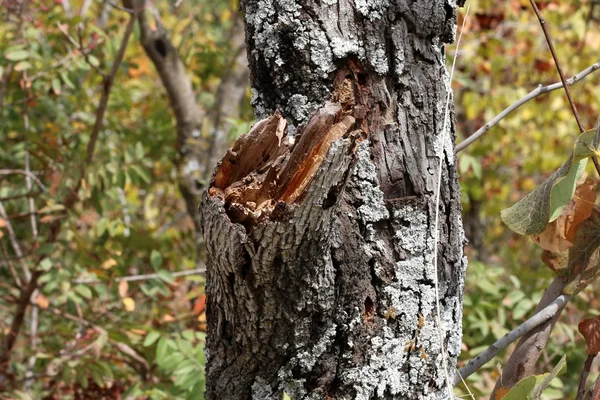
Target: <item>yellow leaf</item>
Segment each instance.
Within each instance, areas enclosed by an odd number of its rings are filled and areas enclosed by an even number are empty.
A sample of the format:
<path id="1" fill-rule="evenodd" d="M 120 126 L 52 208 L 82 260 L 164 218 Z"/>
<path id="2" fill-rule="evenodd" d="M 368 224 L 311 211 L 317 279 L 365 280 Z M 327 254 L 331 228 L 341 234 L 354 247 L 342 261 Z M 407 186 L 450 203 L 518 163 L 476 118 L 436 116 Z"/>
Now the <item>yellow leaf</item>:
<path id="1" fill-rule="evenodd" d="M 127 297 L 128 289 L 128 282 L 124 280 L 121 280 L 119 283 L 118 290 L 120 297 L 124 298 Z"/>
<path id="2" fill-rule="evenodd" d="M 0 231 L 0 237 L 1 239 L 4 235 L 4 233 L 1 229 Z"/>
<path id="3" fill-rule="evenodd" d="M 129 311 L 134 311 L 135 309 L 135 302 L 131 297 L 127 297 L 122 299 L 124 305 L 126 310 Z"/>
<path id="4" fill-rule="evenodd" d="M 118 264 L 117 263 L 114 259 L 110 258 L 109 258 L 101 264 L 101 268 L 105 269 L 109 269 L 114 266 Z"/>
<path id="5" fill-rule="evenodd" d="M 0 227 L 6 227 L 7 224 L 5 220 L 1 218 L 0 219 Z"/>

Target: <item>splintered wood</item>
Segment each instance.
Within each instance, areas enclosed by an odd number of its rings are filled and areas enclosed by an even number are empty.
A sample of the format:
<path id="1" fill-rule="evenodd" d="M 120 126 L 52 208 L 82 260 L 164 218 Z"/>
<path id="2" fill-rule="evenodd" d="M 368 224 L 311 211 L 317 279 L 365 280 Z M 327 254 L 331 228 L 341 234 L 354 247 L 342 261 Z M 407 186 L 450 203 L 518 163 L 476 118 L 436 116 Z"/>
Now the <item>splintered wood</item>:
<path id="1" fill-rule="evenodd" d="M 238 139 L 217 167 L 208 196 L 219 197 L 224 200 L 226 212 L 232 221 L 242 223 L 247 226 L 266 218 L 274 218 L 290 205 L 299 202 L 324 161 L 331 146 L 335 141 L 345 137 L 351 137 L 361 141 L 369 130 L 366 120 L 368 113 L 367 99 L 361 88 L 358 67 L 351 63 L 348 67 L 340 72 L 335 79 L 335 90 L 332 96 L 333 101 L 328 102 L 313 115 L 305 125 L 298 127 L 296 138 L 290 138 L 287 134 L 287 122 L 278 111 L 269 117 L 256 123 L 249 132 Z"/>
<path id="2" fill-rule="evenodd" d="M 248 133 L 239 138 L 225 156 L 217 168 L 209 195 L 221 197 L 224 201 L 227 213 L 233 221 L 251 223 L 271 215 L 279 203 L 292 204 L 300 198 L 323 162 L 332 143 L 350 133 L 355 123 L 355 118 L 344 112 L 340 104 L 328 103 L 309 120 L 305 127 L 299 128 L 296 144 L 287 134 L 287 123 L 278 111 L 273 115 L 256 123 Z"/>

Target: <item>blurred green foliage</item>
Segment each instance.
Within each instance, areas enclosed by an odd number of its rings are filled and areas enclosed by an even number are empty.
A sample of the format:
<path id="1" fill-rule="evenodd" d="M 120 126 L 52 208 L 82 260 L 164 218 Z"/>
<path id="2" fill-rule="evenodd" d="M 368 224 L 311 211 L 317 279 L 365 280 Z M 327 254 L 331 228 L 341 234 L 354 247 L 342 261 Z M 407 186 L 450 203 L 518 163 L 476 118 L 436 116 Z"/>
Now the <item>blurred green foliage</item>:
<path id="1" fill-rule="evenodd" d="M 35 184 L 29 191 L 23 174 L 0 174 L 0 199 L 24 256 L 19 258 L 9 239 L 5 218 L 0 231 L 0 327 L 2 341 L 9 330 L 19 295 L 16 275 L 22 280 L 24 267 L 43 269 L 42 288 L 35 300 L 39 314 L 36 337 L 31 336 L 32 318 L 29 312 L 8 364 L 0 366 L 0 397 L 29 399 L 69 399 L 86 392 L 87 398 L 129 393 L 135 399 L 202 399 L 204 362 L 204 315 L 198 302 L 203 302 L 203 278 L 198 274 L 175 278 L 172 272 L 197 268 L 193 223 L 184 210 L 173 163 L 176 158 L 175 124 L 163 86 L 139 43 L 139 30 L 137 25 L 114 83 L 92 162 L 86 166 L 86 151 L 104 85 L 102 74 L 108 74 L 122 40 L 129 15 L 105 2 L 93 2 L 84 17 L 78 16 L 84 1 L 69 2 L 73 18 L 68 18 L 64 1 L 30 1 L 0 0 L 0 170 L 25 170 L 28 158 L 30 170 L 45 184 L 43 189 Z M 236 55 L 228 42 L 234 18 L 239 18 L 236 1 L 208 1 L 192 0 L 178 3 L 157 2 L 162 20 L 189 71 L 201 108 L 211 108 L 224 65 Z M 68 210 L 63 205 L 85 167 L 84 178 L 74 206 Z M 157 277 L 122 283 L 119 277 L 153 273 Z M 252 114 L 248 112 L 234 127 L 247 126 Z M 51 241 L 56 221 L 60 221 L 58 237 Z M 32 209 L 36 217 L 36 230 L 29 224 Z M 34 208 L 30 209 L 27 194 L 32 196 Z"/>

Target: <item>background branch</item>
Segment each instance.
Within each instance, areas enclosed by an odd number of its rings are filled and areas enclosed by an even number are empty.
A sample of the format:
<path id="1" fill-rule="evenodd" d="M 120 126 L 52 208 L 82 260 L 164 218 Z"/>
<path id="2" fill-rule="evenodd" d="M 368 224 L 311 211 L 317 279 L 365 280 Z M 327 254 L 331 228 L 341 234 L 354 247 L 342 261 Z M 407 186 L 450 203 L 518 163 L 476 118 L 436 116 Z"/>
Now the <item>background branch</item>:
<path id="1" fill-rule="evenodd" d="M 578 112 L 570 91 L 569 86 L 566 82 L 565 77 L 550 35 L 545 19 L 542 17 L 535 0 L 530 0 L 533 9 L 539 21 L 554 61 L 566 94 L 570 106 L 580 131 L 581 134 L 586 130 L 582 123 Z M 596 157 L 592 155 L 592 159 L 597 172 L 600 176 L 600 165 Z"/>
<path id="2" fill-rule="evenodd" d="M 483 352 L 474 358 L 465 366 L 460 369 L 454 377 L 454 384 L 455 386 L 461 382 L 461 378 L 465 379 L 475 372 L 509 345 L 518 339 L 531 332 L 542 324 L 552 321 L 562 310 L 571 298 L 571 295 L 560 295 L 542 309 L 536 312 L 533 316 L 513 330 L 498 340 Z"/>
<path id="3" fill-rule="evenodd" d="M 535 311 L 535 315 L 550 305 L 555 303 L 556 310 L 550 319 L 546 319 L 539 325 L 522 336 L 503 369 L 501 378 L 496 383 L 491 399 L 495 399 L 495 393 L 500 387 L 511 388 L 524 377 L 531 375 L 537 361 L 544 350 L 549 337 L 554 327 L 571 296 L 562 293 L 566 283 L 563 277 L 557 276 L 544 293 Z"/>
<path id="4" fill-rule="evenodd" d="M 543 94 L 563 88 L 563 82 L 559 82 L 545 86 L 539 86 L 517 101 L 513 103 L 471 135 L 455 147 L 455 152 L 458 153 L 466 148 L 481 137 L 510 114 L 531 100 Z M 568 86 L 572 85 L 580 81 L 592 73 L 600 69 L 600 62 L 597 62 L 566 81 Z"/>

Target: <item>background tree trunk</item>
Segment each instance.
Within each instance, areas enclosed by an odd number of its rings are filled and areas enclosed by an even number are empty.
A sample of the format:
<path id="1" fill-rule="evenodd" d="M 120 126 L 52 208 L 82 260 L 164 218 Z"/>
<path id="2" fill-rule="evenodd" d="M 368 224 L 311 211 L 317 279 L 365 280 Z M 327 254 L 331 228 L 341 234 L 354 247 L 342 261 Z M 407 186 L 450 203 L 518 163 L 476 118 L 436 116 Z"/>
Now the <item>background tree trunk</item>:
<path id="1" fill-rule="evenodd" d="M 203 240 L 200 233 L 200 216 L 197 211 L 198 204 L 210 178 L 211 170 L 227 148 L 227 139 L 231 124 L 230 119 L 240 118 L 240 107 L 245 96 L 248 80 L 247 60 L 245 56 L 244 30 L 241 18 L 234 17 L 228 43 L 234 48 L 234 55 L 223 72 L 215 98 L 215 103 L 211 110 L 202 110 L 196 100 L 196 95 L 186 68 L 161 21 L 157 11 L 145 0 L 124 0 L 123 4 L 126 8 L 143 10 L 137 13 L 141 36 L 141 43 L 146 53 L 154 65 L 168 94 L 177 124 L 177 143 L 178 157 L 176 161 L 180 183 L 179 187 L 185 202 L 187 212 L 193 219 L 196 236 L 196 263 L 198 268 L 203 267 L 204 251 Z M 154 20 L 154 26 L 149 22 L 150 12 Z"/>
<path id="2" fill-rule="evenodd" d="M 444 112 L 449 86 L 443 44 L 452 41 L 456 26 L 456 6 L 447 0 L 386 1 L 364 0 L 248 0 L 243 2 L 254 105 L 257 118 L 264 118 L 228 152 L 219 165 L 201 208 L 203 231 L 207 247 L 208 340 L 207 345 L 207 399 L 280 399 L 284 391 L 294 399 L 406 399 L 447 398 L 435 308 L 435 271 L 433 263 L 436 179 L 440 152 L 445 150 L 441 190 L 438 260 L 442 330 L 451 376 L 460 350 L 463 287 L 466 262 L 462 252 L 464 239 L 453 145 L 454 123 L 449 123 L 444 134 Z"/>

